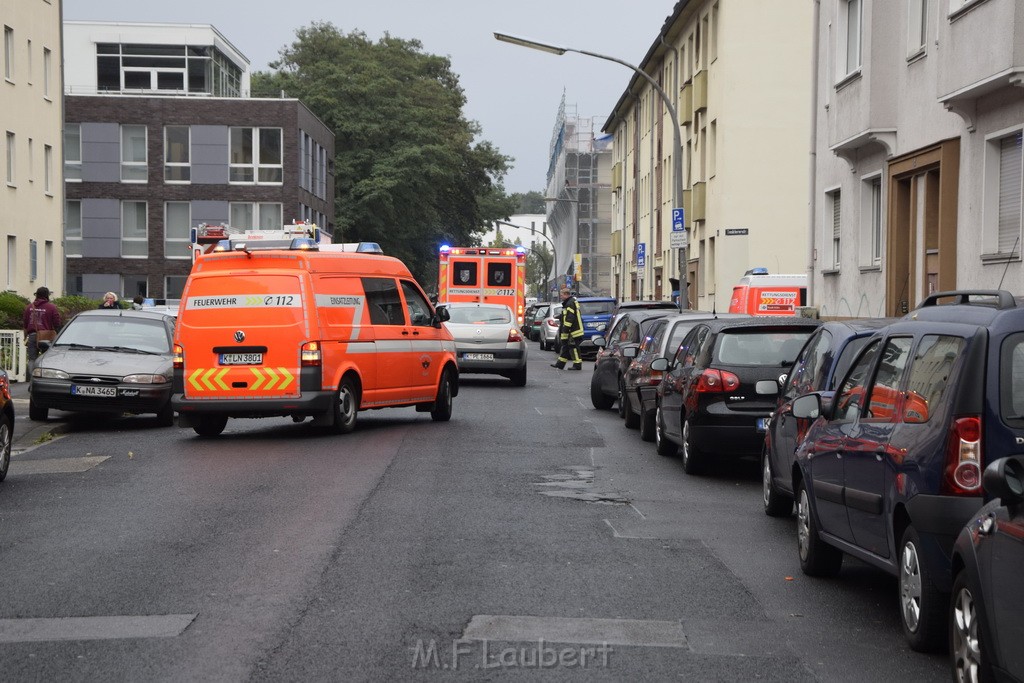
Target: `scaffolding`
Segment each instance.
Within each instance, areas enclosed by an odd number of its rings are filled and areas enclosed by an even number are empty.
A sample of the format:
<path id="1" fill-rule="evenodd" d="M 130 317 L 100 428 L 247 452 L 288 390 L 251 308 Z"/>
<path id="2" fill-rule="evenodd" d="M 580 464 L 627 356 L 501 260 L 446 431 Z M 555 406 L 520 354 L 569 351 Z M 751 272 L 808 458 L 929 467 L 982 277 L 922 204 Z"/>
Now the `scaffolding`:
<path id="1" fill-rule="evenodd" d="M 565 276 L 575 273 L 575 254 L 581 257 L 581 279 L 577 284 L 580 293 L 590 295 L 611 295 L 611 230 L 610 209 L 601 211 L 601 201 L 607 201 L 610 189 L 611 139 L 594 137 L 594 119 L 579 117 L 574 106 L 566 106 L 564 93 L 558 111 L 550 145 L 546 197 L 551 198 L 547 203 L 547 224 L 551 229 L 558 256 L 555 273 L 560 281 L 553 286 L 560 286 Z"/>

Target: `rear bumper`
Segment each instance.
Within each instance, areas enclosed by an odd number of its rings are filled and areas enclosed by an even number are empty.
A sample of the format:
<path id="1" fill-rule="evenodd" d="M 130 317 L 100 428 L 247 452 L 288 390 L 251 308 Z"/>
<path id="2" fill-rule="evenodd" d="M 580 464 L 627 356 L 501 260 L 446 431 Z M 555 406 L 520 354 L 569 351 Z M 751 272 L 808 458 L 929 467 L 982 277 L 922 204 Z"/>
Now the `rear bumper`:
<path id="1" fill-rule="evenodd" d="M 320 367 L 302 367 L 299 374 L 299 395 L 292 397 L 248 398 L 241 389 L 237 396 L 210 398 L 191 398 L 184 396 L 184 371 L 175 368 L 173 376 L 171 402 L 175 411 L 184 416 L 193 415 L 218 415 L 230 417 L 261 417 L 295 415 L 315 415 L 325 413 L 332 409 L 335 394 L 333 390 L 322 390 L 322 372 Z"/>

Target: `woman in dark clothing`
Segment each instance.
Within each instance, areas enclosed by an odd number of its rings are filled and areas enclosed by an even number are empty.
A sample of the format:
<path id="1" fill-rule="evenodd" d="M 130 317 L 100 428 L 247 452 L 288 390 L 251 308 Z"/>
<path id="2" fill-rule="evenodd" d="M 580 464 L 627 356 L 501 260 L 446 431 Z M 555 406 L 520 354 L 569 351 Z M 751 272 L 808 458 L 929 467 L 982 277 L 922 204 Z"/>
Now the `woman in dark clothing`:
<path id="1" fill-rule="evenodd" d="M 120 307 L 117 302 L 117 295 L 113 292 L 107 292 L 104 296 L 102 303 L 97 307 L 100 309 L 119 309 Z"/>

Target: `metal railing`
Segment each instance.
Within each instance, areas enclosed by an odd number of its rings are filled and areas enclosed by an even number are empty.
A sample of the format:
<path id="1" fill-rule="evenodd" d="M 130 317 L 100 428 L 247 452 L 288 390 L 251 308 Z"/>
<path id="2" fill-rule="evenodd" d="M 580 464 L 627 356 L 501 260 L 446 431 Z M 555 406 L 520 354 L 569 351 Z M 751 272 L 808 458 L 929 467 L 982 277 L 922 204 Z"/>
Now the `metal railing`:
<path id="1" fill-rule="evenodd" d="M 24 330 L 0 330 L 0 364 L 8 373 L 9 380 L 13 382 L 22 382 L 27 380 L 28 364 Z"/>

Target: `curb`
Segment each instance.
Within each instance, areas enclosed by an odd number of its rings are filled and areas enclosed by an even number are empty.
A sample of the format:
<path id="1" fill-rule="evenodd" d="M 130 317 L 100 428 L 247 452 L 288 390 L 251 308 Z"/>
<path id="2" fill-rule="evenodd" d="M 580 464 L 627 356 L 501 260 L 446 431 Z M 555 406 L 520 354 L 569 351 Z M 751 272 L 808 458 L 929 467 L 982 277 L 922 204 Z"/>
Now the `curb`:
<path id="1" fill-rule="evenodd" d="M 14 456 L 30 451 L 63 435 L 68 431 L 66 423 L 52 421 L 38 422 L 28 419 L 28 399 L 14 398 L 12 402 L 14 406 L 15 418 L 14 432 L 11 451 Z"/>

